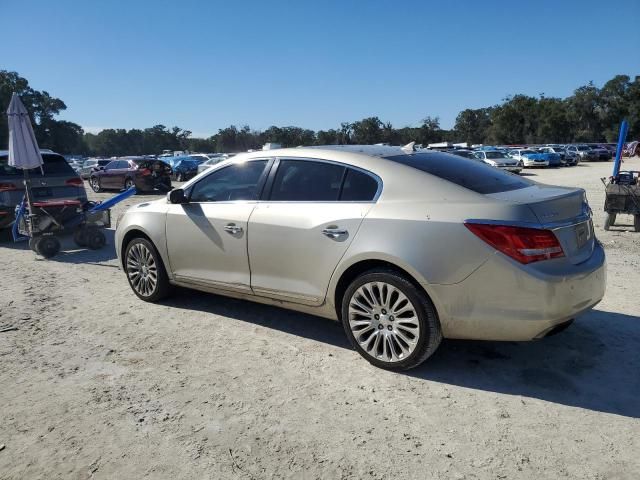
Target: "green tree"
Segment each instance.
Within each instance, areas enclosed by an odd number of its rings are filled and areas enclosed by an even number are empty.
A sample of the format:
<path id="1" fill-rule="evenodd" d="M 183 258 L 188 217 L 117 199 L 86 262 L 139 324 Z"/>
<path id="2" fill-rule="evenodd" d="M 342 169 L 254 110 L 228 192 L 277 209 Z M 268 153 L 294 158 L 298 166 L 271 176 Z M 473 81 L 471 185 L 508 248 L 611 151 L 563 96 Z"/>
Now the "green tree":
<path id="1" fill-rule="evenodd" d="M 454 130 L 455 134 L 459 140 L 471 144 L 482 144 L 486 143 L 490 133 L 491 127 L 491 117 L 492 109 L 490 108 L 470 109 L 466 109 L 459 113 L 456 119 Z"/>
<path id="2" fill-rule="evenodd" d="M 593 82 L 589 82 L 589 84 L 576 89 L 573 95 L 567 99 L 568 113 L 568 118 L 572 126 L 572 140 L 580 142 L 595 142 L 604 140 L 604 136 L 599 114 L 599 89 L 594 86 Z"/>

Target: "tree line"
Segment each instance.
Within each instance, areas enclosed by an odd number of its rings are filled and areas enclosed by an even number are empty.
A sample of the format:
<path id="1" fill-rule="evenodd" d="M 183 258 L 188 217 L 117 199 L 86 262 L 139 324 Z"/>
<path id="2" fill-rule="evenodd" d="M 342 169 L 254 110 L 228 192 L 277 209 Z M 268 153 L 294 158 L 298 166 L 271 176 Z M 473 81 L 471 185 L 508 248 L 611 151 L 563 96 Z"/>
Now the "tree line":
<path id="1" fill-rule="evenodd" d="M 438 117 L 427 116 L 418 126 L 395 127 L 377 117 L 370 117 L 358 121 L 341 123 L 338 128 L 316 131 L 294 126 L 279 127 L 273 126 L 261 131 L 252 129 L 248 126 L 231 126 L 221 129 L 209 138 L 193 138 L 189 130 L 159 125 L 144 129 L 105 129 L 96 134 L 85 132 L 79 124 L 54 118 L 67 107 L 63 101 L 30 87 L 28 81 L 15 72 L 0 70 L 0 109 L 5 113 L 13 91 L 17 92 L 21 97 L 32 118 L 35 134 L 41 148 L 48 148 L 61 153 L 106 156 L 157 154 L 165 150 L 188 150 L 196 152 L 236 152 L 259 148 L 266 143 L 278 143 L 285 147 L 334 144 L 365 144 L 386 143 L 400 145 L 414 141 L 419 144 L 449 141 L 477 144 L 564 143 L 577 142 L 616 142 L 620 121 L 626 117 L 629 122 L 629 139 L 640 138 L 640 76 L 617 75 L 599 88 L 592 83 L 579 87 L 567 98 L 546 97 L 543 93 L 536 97 L 519 94 L 506 97 L 500 104 L 478 109 L 465 109 L 458 114 L 454 127 L 448 130 L 441 128 Z M 0 117 L 0 149 L 8 144 L 7 118 L 3 113 Z"/>

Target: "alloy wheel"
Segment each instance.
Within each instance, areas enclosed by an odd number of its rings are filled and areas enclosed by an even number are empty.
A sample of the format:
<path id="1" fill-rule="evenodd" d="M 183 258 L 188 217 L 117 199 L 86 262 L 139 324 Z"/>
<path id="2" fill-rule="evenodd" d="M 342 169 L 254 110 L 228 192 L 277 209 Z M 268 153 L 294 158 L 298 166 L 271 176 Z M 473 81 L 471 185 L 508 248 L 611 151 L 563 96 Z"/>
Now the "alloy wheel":
<path id="1" fill-rule="evenodd" d="M 140 295 L 146 297 L 151 296 L 156 289 L 158 281 L 158 269 L 152 253 L 147 246 L 141 243 L 136 243 L 129 248 L 127 253 L 126 264 L 127 275 L 134 290 Z"/>
<path id="2" fill-rule="evenodd" d="M 416 308 L 404 293 L 393 285 L 383 282 L 370 282 L 359 287 L 353 294 L 349 302 L 348 313 L 349 326 L 356 341 L 367 354 L 378 360 L 391 363 L 405 360 L 416 348 L 420 334 L 420 325 Z"/>

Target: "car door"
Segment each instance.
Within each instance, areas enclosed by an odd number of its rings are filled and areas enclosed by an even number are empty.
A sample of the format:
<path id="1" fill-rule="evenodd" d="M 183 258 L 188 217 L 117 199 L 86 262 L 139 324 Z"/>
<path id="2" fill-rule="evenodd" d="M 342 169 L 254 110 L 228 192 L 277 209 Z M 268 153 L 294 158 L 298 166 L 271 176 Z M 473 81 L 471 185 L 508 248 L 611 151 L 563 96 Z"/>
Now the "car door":
<path id="1" fill-rule="evenodd" d="M 256 205 L 249 222 L 248 252 L 251 271 L 251 286 L 254 294 L 310 305 L 319 305 L 324 302 L 330 277 L 350 244 L 380 191 L 381 181 L 372 174 L 332 162 L 304 159 L 279 159 L 267 185 L 264 199 Z"/>
<path id="2" fill-rule="evenodd" d="M 113 188 L 114 185 L 113 176 L 119 165 L 119 161 L 115 160 L 108 163 L 100 173 L 99 178 L 100 176 L 100 185 L 104 188 Z"/>
<path id="3" fill-rule="evenodd" d="M 250 292 L 250 276 L 247 247 L 248 220 L 255 206 L 266 177 L 268 160 L 260 159 L 229 165 L 210 173 L 190 187 L 185 194 L 189 201 L 184 204 L 171 204 L 168 209 L 166 225 L 166 237 L 170 268 L 176 280 L 189 284 L 210 286 L 226 290 Z"/>
<path id="4" fill-rule="evenodd" d="M 116 167 L 111 173 L 110 180 L 112 188 L 123 188 L 126 176 L 128 174 L 130 166 L 129 161 L 125 160 L 119 160 Z"/>

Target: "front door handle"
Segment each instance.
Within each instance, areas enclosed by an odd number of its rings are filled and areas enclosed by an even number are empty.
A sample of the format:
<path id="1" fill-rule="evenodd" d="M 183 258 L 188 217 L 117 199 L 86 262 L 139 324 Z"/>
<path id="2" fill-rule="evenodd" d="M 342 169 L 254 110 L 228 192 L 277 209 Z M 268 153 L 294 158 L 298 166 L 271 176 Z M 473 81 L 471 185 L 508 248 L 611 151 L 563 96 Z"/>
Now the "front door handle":
<path id="1" fill-rule="evenodd" d="M 335 239 L 341 236 L 349 234 L 348 233 L 348 231 L 344 229 L 334 228 L 327 228 L 322 230 L 322 233 L 327 237 Z"/>
<path id="2" fill-rule="evenodd" d="M 231 223 L 226 225 L 225 224 L 224 230 L 229 233 L 233 235 L 241 233 L 243 230 L 243 228 L 235 225 L 236 224 Z"/>

